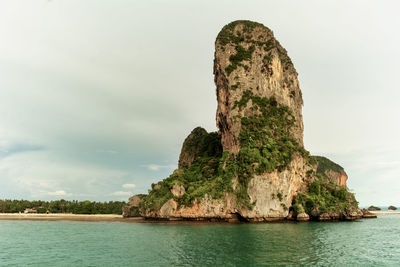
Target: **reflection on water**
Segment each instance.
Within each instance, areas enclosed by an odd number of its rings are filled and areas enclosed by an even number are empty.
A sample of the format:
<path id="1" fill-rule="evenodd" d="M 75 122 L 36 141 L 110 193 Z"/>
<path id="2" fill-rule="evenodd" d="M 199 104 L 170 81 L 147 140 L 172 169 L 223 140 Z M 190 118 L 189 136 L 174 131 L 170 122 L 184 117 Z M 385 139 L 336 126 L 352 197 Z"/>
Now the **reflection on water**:
<path id="1" fill-rule="evenodd" d="M 124 223 L 47 222 L 7 221 L 0 221 L 0 265 L 22 265 L 31 264 L 35 266 L 75 265 L 84 266 L 157 266 L 174 265 L 178 266 L 231 265 L 253 266 L 268 265 L 301 265 L 342 266 L 355 265 L 362 266 L 391 265 L 396 266 L 400 257 L 400 216 L 390 215 L 375 219 L 356 222 L 326 223 L 287 223 L 265 224 L 174 224 L 160 223 L 156 224 Z"/>

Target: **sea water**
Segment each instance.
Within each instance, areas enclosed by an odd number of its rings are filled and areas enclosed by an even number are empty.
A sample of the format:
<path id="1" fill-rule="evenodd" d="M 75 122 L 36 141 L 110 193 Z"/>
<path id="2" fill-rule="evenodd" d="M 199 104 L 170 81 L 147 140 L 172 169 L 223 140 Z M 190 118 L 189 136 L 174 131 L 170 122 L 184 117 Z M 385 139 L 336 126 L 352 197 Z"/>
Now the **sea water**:
<path id="1" fill-rule="evenodd" d="M 368 219 L 352 222 L 330 222 L 239 224 L 175 223 L 144 223 L 98 222 L 46 221 L 0 221 L 0 266 L 208 266 L 256 266 L 269 265 L 294 266 L 299 265 L 344 266 L 400 266 L 400 215 L 382 215 L 375 219 Z"/>

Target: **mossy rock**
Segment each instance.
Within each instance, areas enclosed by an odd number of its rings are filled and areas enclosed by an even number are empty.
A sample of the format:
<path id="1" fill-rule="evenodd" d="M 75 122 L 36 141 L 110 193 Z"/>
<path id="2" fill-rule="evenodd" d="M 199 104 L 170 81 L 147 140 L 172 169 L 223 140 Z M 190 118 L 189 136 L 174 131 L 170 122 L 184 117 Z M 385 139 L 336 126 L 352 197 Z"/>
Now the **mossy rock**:
<path id="1" fill-rule="evenodd" d="M 182 146 L 181 153 L 179 159 L 178 168 L 190 167 L 194 160 L 200 157 L 221 157 L 222 153 L 221 137 L 215 132 L 208 133 L 204 128 L 200 127 L 196 127 L 189 135 L 185 140 Z"/>

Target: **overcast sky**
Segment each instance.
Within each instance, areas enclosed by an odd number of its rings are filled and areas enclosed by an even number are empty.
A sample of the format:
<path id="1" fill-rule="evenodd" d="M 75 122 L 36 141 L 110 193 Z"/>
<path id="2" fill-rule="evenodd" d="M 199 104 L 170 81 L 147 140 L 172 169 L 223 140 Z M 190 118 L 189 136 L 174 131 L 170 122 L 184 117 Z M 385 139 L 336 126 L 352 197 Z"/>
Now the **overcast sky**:
<path id="1" fill-rule="evenodd" d="M 126 200 L 131 194 L 146 193 L 152 183 L 167 177 L 176 167 L 182 142 L 194 127 L 202 126 L 209 131 L 215 131 L 216 97 L 212 71 L 215 38 L 222 27 L 233 20 L 248 19 L 262 23 L 274 31 L 275 36 L 287 50 L 298 72 L 304 100 L 305 147 L 313 154 L 327 156 L 344 167 L 349 177 L 348 185 L 355 193 L 361 205 L 400 205 L 400 124 L 399 51 L 400 5 L 398 1 L 193 1 L 48 0 L 0 1 L 0 198 L 31 199 Z"/>

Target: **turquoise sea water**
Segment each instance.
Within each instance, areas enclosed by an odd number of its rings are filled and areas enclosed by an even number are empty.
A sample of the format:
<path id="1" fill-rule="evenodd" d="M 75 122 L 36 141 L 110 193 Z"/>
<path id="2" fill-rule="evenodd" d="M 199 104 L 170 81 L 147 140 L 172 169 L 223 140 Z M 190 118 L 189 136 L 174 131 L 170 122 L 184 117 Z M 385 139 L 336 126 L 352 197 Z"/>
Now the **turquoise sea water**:
<path id="1" fill-rule="evenodd" d="M 400 266 L 400 215 L 383 215 L 376 219 L 362 220 L 354 222 L 326 223 L 286 223 L 264 224 L 188 224 L 100 222 L 42 221 L 0 221 L 0 266 L 181 266 L 199 266 L 212 265 L 235 266 L 287 265 L 293 266 L 302 264 L 328 266 Z"/>

